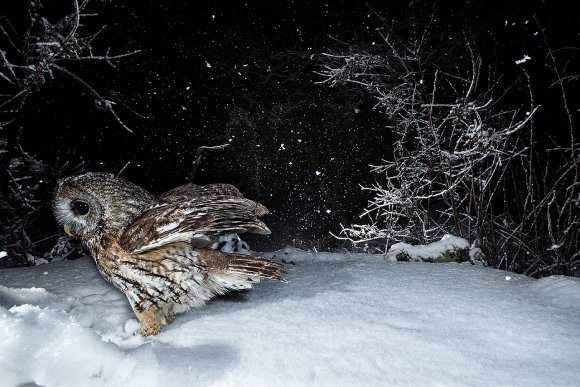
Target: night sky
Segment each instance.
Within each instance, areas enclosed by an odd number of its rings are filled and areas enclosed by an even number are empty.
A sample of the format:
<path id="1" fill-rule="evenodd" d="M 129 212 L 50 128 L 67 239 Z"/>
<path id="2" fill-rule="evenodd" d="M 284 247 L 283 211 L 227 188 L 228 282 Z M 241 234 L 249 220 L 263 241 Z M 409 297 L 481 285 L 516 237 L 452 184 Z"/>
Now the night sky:
<path id="1" fill-rule="evenodd" d="M 377 177 L 370 174 L 368 166 L 388 156 L 391 141 L 384 129 L 386 118 L 364 97 L 352 99 L 315 82 L 321 80 L 316 74 L 319 54 L 337 47 L 337 42 L 371 44 L 379 38 L 375 30 L 387 19 L 406 23 L 413 14 L 419 21 L 436 14 L 436 23 L 449 33 L 443 38 L 460 42 L 466 34 L 487 63 L 500 71 L 507 86 L 523 75 L 515 61 L 528 54 L 533 59 L 526 65 L 537 93 L 537 102 L 554 114 L 539 119 L 540 127 L 557 138 L 558 133 L 550 132 L 549 123 L 563 119 L 555 101 L 558 94 L 547 87 L 550 75 L 545 68 L 545 46 L 533 15 L 544 28 L 553 49 L 571 46 L 580 47 L 578 15 L 572 11 L 573 1 L 474 1 L 468 2 L 388 1 L 248 1 L 235 3 L 180 1 L 92 1 L 87 11 L 99 14 L 85 19 L 84 33 L 91 34 L 106 24 L 106 28 L 93 45 L 95 55 L 110 47 L 112 55 L 138 49 L 143 51 L 110 67 L 104 63 L 70 62 L 69 69 L 95 87 L 103 96 L 117 102 L 117 113 L 134 132 L 130 134 L 109 115 L 96 107 L 94 98 L 66 75 L 59 74 L 29 98 L 18 119 L 23 129 L 23 147 L 48 164 L 84 161 L 84 170 L 116 173 L 130 161 L 122 176 L 158 194 L 186 181 L 198 146 L 230 143 L 229 149 L 207 155 L 196 178 L 195 183 L 228 182 L 238 186 L 245 195 L 266 205 L 272 212 L 266 219 L 274 235 L 249 239 L 252 247 L 268 249 L 294 244 L 304 248 L 338 246 L 328 231 L 339 232 L 341 223 L 355 221 L 369 198 L 358 186 L 372 184 Z M 44 2 L 47 17 L 52 18 L 72 11 L 72 1 Z M 292 112 L 270 128 L 276 108 Z M 240 116 L 260 126 L 249 134 Z M 17 10 L 11 10 L 12 18 L 19 27 Z"/>

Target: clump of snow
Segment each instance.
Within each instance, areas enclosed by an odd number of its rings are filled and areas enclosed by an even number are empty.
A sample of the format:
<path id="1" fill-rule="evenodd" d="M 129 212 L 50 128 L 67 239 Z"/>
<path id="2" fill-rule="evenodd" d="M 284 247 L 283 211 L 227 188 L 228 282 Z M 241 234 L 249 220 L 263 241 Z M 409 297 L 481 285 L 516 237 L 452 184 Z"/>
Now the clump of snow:
<path id="1" fill-rule="evenodd" d="M 181 315 L 158 336 L 143 338 L 135 334 L 139 326 L 124 296 L 100 277 L 91 259 L 85 258 L 42 266 L 0 270 L 0 385 L 12 386 L 31 383 L 52 386 L 267 385 L 366 385 L 577 385 L 580 376 L 580 282 L 576 279 L 556 276 L 539 280 L 511 273 L 507 282 L 505 272 L 481 266 L 449 264 L 395 263 L 381 255 L 313 253 L 288 248 L 269 256 L 288 262 L 289 284 L 264 281 L 250 291 L 219 298 L 202 308 Z"/>
<path id="2" fill-rule="evenodd" d="M 472 264 L 481 264 L 485 266 L 489 265 L 488 264 L 487 261 L 483 252 L 480 248 L 476 247 L 471 247 L 469 251 L 469 259 Z"/>
<path id="3" fill-rule="evenodd" d="M 5 251 L 0 251 L 0 259 L 6 257 L 7 257 L 8 253 Z"/>
<path id="4" fill-rule="evenodd" d="M 466 239 L 446 234 L 438 241 L 425 245 L 412 245 L 402 242 L 393 244 L 388 251 L 387 256 L 392 260 L 400 261 L 429 262 L 464 262 L 469 261 L 474 264 L 485 264 L 485 260 L 483 254 L 479 248 L 474 248 L 470 249 L 469 243 Z"/>
<path id="5" fill-rule="evenodd" d="M 518 65 L 522 64 L 532 59 L 531 58 L 529 55 L 524 55 L 522 59 L 517 60 L 514 62 Z"/>

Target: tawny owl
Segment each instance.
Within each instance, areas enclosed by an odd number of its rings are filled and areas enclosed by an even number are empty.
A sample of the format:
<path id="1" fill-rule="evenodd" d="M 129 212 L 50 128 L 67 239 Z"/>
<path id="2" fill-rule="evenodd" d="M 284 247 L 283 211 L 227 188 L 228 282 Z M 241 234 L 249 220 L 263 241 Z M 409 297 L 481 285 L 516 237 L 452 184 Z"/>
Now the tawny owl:
<path id="1" fill-rule="evenodd" d="M 270 234 L 268 227 L 258 218 L 268 212 L 264 206 L 243 197 L 235 187 L 227 184 L 215 184 L 203 186 L 189 184 L 176 188 L 157 197 L 140 187 L 124 179 L 101 173 L 89 173 L 60 180 L 53 199 L 53 211 L 58 222 L 68 234 L 80 240 L 85 249 L 91 253 L 102 276 L 125 294 L 141 324 L 141 335 L 153 335 L 159 333 L 162 326 L 171 322 L 175 314 L 200 306 L 214 296 L 233 290 L 248 289 L 261 278 L 283 280 L 284 266 L 265 258 L 225 253 L 210 249 L 209 245 L 223 234 L 248 232 Z"/>

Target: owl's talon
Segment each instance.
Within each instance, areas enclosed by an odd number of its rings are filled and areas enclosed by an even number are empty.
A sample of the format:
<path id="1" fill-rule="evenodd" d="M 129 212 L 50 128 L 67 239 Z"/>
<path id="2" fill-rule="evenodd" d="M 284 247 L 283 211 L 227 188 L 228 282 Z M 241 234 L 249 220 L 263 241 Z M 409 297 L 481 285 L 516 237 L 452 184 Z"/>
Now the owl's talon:
<path id="1" fill-rule="evenodd" d="M 158 327 L 147 327 L 143 326 L 139 332 L 140 335 L 144 337 L 149 336 L 153 336 L 159 334 L 161 331 L 162 330 Z"/>

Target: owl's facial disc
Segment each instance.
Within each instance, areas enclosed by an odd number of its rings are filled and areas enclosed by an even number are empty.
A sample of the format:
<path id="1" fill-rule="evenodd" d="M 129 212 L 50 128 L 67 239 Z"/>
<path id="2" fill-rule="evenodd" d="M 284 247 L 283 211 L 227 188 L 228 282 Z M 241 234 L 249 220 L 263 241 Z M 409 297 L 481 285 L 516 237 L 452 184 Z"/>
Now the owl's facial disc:
<path id="1" fill-rule="evenodd" d="M 90 233 L 96 229 L 102 217 L 103 210 L 94 194 L 83 188 L 65 183 L 58 186 L 53 202 L 53 211 L 59 224 L 69 236 L 82 240 L 87 233 Z"/>
<path id="2" fill-rule="evenodd" d="M 59 181 L 53 199 L 53 211 L 56 219 L 61 227 L 66 227 L 65 231 L 84 242 L 103 234 L 112 235 L 119 234 L 153 202 L 155 201 L 155 197 L 143 189 L 127 181 L 109 174 L 97 173 L 86 173 L 86 174 L 68 177 Z"/>
<path id="3" fill-rule="evenodd" d="M 89 212 L 90 208 L 88 203 L 84 201 L 80 200 L 74 200 L 71 204 L 71 208 L 74 213 L 79 216 L 82 217 L 86 216 Z M 65 224 L 63 227 L 66 234 L 74 238 L 75 236 L 70 226 Z"/>

